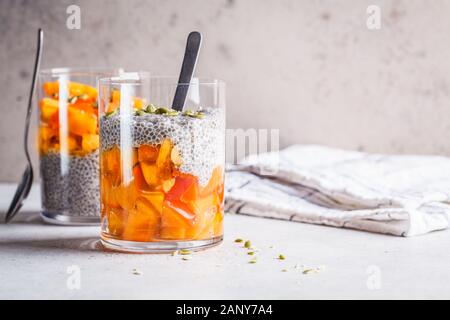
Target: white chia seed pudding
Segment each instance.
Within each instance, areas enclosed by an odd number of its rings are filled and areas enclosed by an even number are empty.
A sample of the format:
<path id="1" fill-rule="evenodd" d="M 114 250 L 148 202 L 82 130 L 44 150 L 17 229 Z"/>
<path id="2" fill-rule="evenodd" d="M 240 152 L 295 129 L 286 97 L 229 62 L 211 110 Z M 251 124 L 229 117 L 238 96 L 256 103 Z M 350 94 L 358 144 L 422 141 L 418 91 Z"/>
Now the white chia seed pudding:
<path id="1" fill-rule="evenodd" d="M 123 143 L 130 147 L 138 147 L 144 144 L 157 145 L 167 138 L 177 147 L 183 160 L 180 170 L 198 177 L 200 184 L 204 186 L 208 182 L 214 168 L 224 162 L 224 115 L 223 110 L 214 108 L 202 109 L 203 114 L 201 118 L 192 117 L 180 114 L 176 115 L 147 114 L 124 116 L 119 113 L 108 116 L 100 117 L 100 147 L 101 151 L 107 150 L 115 146 L 120 147 Z"/>
<path id="2" fill-rule="evenodd" d="M 67 163 L 61 158 L 65 158 L 60 153 L 52 152 L 40 156 L 40 166 L 42 197 L 42 202 L 44 211 L 70 216 L 83 217 L 99 217 L 100 213 L 99 184 L 99 150 L 84 156 L 67 155 Z"/>

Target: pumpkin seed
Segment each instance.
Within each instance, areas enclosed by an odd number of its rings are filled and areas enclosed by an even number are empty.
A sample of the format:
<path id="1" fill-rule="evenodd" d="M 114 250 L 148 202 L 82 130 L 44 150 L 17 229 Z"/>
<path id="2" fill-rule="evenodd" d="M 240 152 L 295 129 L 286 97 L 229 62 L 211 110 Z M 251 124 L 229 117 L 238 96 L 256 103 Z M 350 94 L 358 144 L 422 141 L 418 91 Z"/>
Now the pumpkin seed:
<path id="1" fill-rule="evenodd" d="M 74 97 L 70 97 L 68 100 L 68 103 L 73 104 L 78 100 L 78 97 L 76 96 L 72 96 Z"/>
<path id="2" fill-rule="evenodd" d="M 190 255 L 192 252 L 190 250 L 186 249 L 181 249 L 180 251 L 179 249 L 179 254 L 182 255 Z"/>
<path id="3" fill-rule="evenodd" d="M 154 112 L 158 109 L 157 108 L 155 105 L 151 104 L 150 104 L 146 107 L 145 111 L 148 113 L 156 113 Z"/>
<path id="4" fill-rule="evenodd" d="M 116 114 L 118 109 L 115 109 L 115 110 L 107 112 L 107 113 L 104 115 L 108 118 Z"/>
<path id="5" fill-rule="evenodd" d="M 86 100 L 90 97 L 85 93 L 83 94 L 78 96 L 79 99 L 84 100 Z"/>
<path id="6" fill-rule="evenodd" d="M 246 248 L 250 248 L 251 247 L 251 243 L 248 239 L 246 242 L 245 240 L 244 247 Z"/>

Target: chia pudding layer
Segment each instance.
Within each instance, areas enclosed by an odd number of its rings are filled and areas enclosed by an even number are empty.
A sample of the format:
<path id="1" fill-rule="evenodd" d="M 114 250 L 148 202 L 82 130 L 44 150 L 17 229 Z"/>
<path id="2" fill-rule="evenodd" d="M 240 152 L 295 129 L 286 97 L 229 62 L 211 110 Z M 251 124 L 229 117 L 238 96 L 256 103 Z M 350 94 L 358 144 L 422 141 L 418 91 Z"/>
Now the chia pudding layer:
<path id="1" fill-rule="evenodd" d="M 65 164 L 66 160 L 62 154 L 55 152 L 50 152 L 40 156 L 40 167 L 43 210 L 49 212 L 72 216 L 89 217 L 99 217 L 100 211 L 99 188 L 99 154 L 98 150 L 83 156 L 73 155 L 67 155 L 67 164 Z"/>
<path id="2" fill-rule="evenodd" d="M 146 114 L 125 116 L 119 113 L 108 116 L 100 117 L 100 150 L 104 151 L 114 147 L 138 147 L 145 144 L 158 145 L 165 139 L 169 139 L 179 150 L 182 160 L 179 170 L 196 176 L 202 186 L 207 184 L 214 168 L 224 162 L 224 114 L 223 110 L 215 108 L 202 109 L 203 117 L 199 118 L 187 116 L 182 114 L 174 115 Z"/>

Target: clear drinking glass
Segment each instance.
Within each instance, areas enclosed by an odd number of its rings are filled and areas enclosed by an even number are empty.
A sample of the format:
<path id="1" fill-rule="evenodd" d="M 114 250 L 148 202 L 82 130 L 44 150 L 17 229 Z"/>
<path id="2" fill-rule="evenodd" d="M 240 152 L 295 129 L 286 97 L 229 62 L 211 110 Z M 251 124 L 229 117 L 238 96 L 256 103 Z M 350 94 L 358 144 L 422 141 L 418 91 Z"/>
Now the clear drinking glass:
<path id="1" fill-rule="evenodd" d="M 56 68 L 41 71 L 39 75 L 39 88 L 38 92 L 39 106 L 39 132 L 38 137 L 39 145 L 42 204 L 42 216 L 45 221 L 57 224 L 99 224 L 100 220 L 99 179 L 98 149 L 99 145 L 98 125 L 97 84 L 98 77 L 112 76 L 120 73 L 120 69 L 103 70 L 95 69 Z"/>
<path id="2" fill-rule="evenodd" d="M 177 88 L 177 77 L 151 77 L 136 74 L 128 78 L 107 78 L 99 80 L 100 148 L 101 241 L 109 249 L 132 252 L 164 252 L 182 249 L 202 249 L 221 243 L 223 235 L 224 195 L 225 84 L 218 80 L 193 79 L 191 84 L 179 84 L 180 89 L 188 89 L 184 111 L 178 112 L 170 108 Z"/>

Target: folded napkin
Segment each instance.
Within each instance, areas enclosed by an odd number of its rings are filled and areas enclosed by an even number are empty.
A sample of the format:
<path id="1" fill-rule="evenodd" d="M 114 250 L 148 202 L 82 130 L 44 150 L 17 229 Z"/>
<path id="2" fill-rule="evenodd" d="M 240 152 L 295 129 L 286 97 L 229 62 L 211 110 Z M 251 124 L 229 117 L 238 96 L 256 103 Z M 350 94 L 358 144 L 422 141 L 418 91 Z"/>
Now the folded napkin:
<path id="1" fill-rule="evenodd" d="M 395 155 L 368 154 L 313 145 L 295 145 L 278 152 L 272 152 L 248 157 L 240 165 L 229 167 L 226 178 L 226 203 L 225 208 L 227 212 L 244 214 L 355 229 L 401 236 L 413 236 L 448 228 L 450 223 L 450 158 L 434 156 Z"/>

